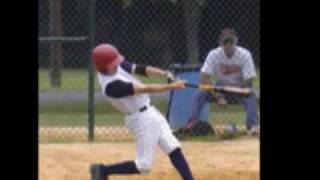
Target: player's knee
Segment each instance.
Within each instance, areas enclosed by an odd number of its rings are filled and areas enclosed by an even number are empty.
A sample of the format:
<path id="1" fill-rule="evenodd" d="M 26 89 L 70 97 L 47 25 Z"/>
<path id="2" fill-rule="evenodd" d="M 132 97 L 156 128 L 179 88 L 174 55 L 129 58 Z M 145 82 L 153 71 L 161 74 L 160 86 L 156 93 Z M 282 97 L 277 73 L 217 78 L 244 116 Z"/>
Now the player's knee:
<path id="1" fill-rule="evenodd" d="M 168 154 L 169 154 L 175 150 L 182 147 L 181 146 L 181 145 L 178 140 L 175 141 L 171 143 L 173 144 L 168 144 L 165 148 L 164 146 L 164 151 Z"/>
<path id="2" fill-rule="evenodd" d="M 151 172 L 151 168 L 140 168 L 142 169 L 138 169 L 141 174 L 146 175 L 150 173 Z"/>
<path id="3" fill-rule="evenodd" d="M 151 171 L 152 166 L 151 163 L 147 162 L 138 162 L 137 165 L 137 169 L 138 169 L 140 173 L 145 175 L 150 173 Z"/>
<path id="4" fill-rule="evenodd" d="M 151 171 L 151 167 L 150 167 L 144 166 L 146 167 L 142 167 L 138 168 L 139 172 L 144 175 L 146 175 L 150 173 Z"/>

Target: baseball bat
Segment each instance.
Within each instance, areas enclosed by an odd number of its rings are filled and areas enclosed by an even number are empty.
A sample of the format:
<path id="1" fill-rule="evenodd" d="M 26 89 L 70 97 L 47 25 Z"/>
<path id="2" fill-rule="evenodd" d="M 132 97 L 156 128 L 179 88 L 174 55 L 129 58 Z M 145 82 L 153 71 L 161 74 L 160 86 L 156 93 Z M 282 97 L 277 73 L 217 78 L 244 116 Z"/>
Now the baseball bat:
<path id="1" fill-rule="evenodd" d="M 186 83 L 186 87 L 197 88 L 203 90 L 219 92 L 226 93 L 236 94 L 246 96 L 250 94 L 251 93 L 251 89 L 249 88 L 244 88 L 229 86 L 217 86 L 205 84 L 198 84 Z"/>

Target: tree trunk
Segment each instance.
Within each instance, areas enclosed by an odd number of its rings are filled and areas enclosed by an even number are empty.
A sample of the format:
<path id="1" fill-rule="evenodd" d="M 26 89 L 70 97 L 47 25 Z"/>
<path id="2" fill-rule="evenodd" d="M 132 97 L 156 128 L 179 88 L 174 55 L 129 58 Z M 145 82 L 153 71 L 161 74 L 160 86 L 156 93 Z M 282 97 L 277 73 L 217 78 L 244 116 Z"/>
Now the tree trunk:
<path id="1" fill-rule="evenodd" d="M 184 18 L 186 34 L 186 39 L 188 54 L 188 58 L 187 62 L 190 63 L 198 63 L 199 54 L 198 39 L 198 32 L 200 16 L 200 10 L 196 0 L 185 0 L 183 4 L 184 14 Z"/>
<path id="2" fill-rule="evenodd" d="M 63 49 L 61 40 L 56 42 L 51 42 L 50 47 L 50 73 L 49 75 L 52 88 L 53 87 L 60 87 L 61 85 L 61 72 L 63 57 Z M 63 0 L 50 0 L 49 3 L 49 12 L 50 10 L 49 17 L 49 26 L 50 36 L 63 36 L 62 7 Z"/>

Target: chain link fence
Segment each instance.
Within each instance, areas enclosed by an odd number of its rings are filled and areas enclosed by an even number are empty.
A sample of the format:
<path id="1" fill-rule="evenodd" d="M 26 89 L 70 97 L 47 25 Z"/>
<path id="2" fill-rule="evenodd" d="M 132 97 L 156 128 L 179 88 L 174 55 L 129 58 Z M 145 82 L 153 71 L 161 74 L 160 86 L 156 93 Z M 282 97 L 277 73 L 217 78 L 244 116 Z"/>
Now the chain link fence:
<path id="1" fill-rule="evenodd" d="M 254 83 L 254 88 L 259 97 L 260 34 L 259 17 L 259 0 L 157 0 L 52 0 L 48 1 L 39 1 L 38 11 L 39 17 L 39 110 L 39 142 L 75 142 L 92 140 L 97 141 L 116 141 L 133 140 L 131 136 L 124 126 L 123 116 L 114 109 L 109 103 L 105 101 L 100 93 L 100 88 L 90 63 L 90 50 L 97 44 L 107 42 L 115 45 L 126 59 L 135 63 L 155 66 L 174 71 L 190 65 L 201 66 L 210 50 L 218 46 L 218 37 L 222 29 L 229 27 L 236 29 L 239 39 L 239 45 L 248 49 L 252 54 L 259 78 Z M 240 126 L 246 126 L 246 115 L 245 106 L 231 98 L 226 106 L 222 107 L 216 105 L 216 101 L 211 103 L 207 120 L 214 128 L 224 124 L 234 123 Z M 153 104 L 165 115 L 175 110 L 169 107 L 171 96 L 171 92 L 151 95 Z M 166 79 L 141 77 L 144 83 L 167 83 Z"/>

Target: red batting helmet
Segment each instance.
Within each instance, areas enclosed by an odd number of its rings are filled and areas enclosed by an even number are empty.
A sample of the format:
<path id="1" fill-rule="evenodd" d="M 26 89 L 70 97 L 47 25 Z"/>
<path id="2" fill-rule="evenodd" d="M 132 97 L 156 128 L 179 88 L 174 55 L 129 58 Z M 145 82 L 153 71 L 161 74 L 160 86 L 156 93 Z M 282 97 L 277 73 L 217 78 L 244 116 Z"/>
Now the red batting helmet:
<path id="1" fill-rule="evenodd" d="M 118 51 L 115 47 L 109 44 L 101 44 L 99 45 L 93 49 L 92 54 L 92 59 L 96 68 L 98 72 L 104 73 L 108 73 L 108 70 L 116 68 L 124 59 L 124 58 Z"/>

